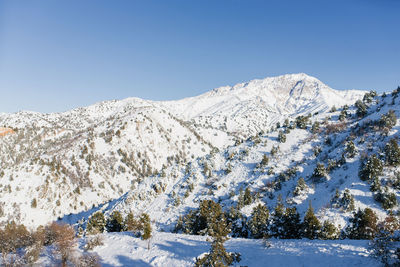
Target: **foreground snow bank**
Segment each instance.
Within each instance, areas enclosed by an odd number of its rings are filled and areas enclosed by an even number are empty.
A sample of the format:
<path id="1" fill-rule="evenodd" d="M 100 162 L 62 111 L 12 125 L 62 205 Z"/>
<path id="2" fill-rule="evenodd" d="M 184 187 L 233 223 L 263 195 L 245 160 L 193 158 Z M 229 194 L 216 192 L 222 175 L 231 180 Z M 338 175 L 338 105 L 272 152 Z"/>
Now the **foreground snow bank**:
<path id="1" fill-rule="evenodd" d="M 228 251 L 241 253 L 242 259 L 239 266 L 322 266 L 326 267 L 333 266 L 379 266 L 379 262 L 369 257 L 368 241 L 348 240 L 335 240 L 331 241 L 309 240 L 270 240 L 267 247 L 262 240 L 257 240 L 233 238 L 224 243 Z M 109 233 L 104 235 L 104 245 L 93 249 L 100 256 L 103 266 L 192 266 L 196 257 L 209 250 L 209 244 L 206 237 L 175 234 L 169 233 L 155 233 L 150 244 L 150 250 L 147 249 L 148 242 L 132 236 L 127 233 Z"/>

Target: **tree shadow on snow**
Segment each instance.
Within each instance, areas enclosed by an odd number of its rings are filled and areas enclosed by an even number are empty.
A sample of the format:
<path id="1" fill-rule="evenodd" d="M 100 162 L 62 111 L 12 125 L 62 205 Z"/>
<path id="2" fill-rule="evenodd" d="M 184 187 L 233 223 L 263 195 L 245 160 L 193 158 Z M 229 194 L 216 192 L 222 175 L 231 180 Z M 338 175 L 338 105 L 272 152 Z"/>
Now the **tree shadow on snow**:
<path id="1" fill-rule="evenodd" d="M 178 259 L 182 259 L 191 260 L 197 257 L 203 253 L 209 251 L 210 247 L 210 243 L 206 241 L 192 240 L 191 239 L 190 244 L 183 244 L 179 242 L 173 241 L 167 241 L 166 244 L 168 245 L 161 244 L 157 244 L 157 247 L 161 250 L 167 251 L 173 255 L 170 256 Z"/>
<path id="2" fill-rule="evenodd" d="M 119 262 L 119 266 L 128 266 L 143 267 L 147 267 L 151 266 L 150 264 L 143 261 L 144 260 L 136 259 L 132 259 L 128 257 L 121 255 L 119 255 L 115 258 L 117 258 Z M 103 267 L 114 267 L 115 265 L 105 263 L 101 263 Z"/>

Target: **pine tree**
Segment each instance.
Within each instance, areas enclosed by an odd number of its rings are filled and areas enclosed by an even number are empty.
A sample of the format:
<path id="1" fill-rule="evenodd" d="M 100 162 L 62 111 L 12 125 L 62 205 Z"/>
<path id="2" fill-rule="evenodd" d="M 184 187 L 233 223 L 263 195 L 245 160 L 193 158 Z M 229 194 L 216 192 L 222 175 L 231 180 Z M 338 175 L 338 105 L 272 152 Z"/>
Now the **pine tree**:
<path id="1" fill-rule="evenodd" d="M 338 239 L 339 237 L 339 231 L 333 223 L 327 220 L 323 222 L 323 224 L 320 235 L 320 238 L 324 240 L 329 240 Z"/>
<path id="2" fill-rule="evenodd" d="M 147 213 L 143 213 L 140 218 L 140 221 L 142 226 L 143 232 L 142 236 L 141 236 L 143 240 L 147 240 L 150 239 L 152 230 L 151 225 L 150 218 L 148 214 Z"/>
<path id="3" fill-rule="evenodd" d="M 283 224 L 284 226 L 284 220 L 285 208 L 282 202 L 282 198 L 279 194 L 277 204 L 274 211 L 272 218 L 271 231 L 271 235 L 275 237 L 280 237 L 284 235 L 284 229 Z"/>
<path id="4" fill-rule="evenodd" d="M 140 228 L 140 222 L 134 218 L 134 216 L 132 212 L 131 212 L 125 217 L 124 224 L 124 230 L 127 231 L 135 232 L 139 230 Z"/>
<path id="5" fill-rule="evenodd" d="M 400 164 L 400 149 L 396 140 L 395 139 L 391 139 L 385 146 L 384 150 L 386 163 L 387 164 L 391 166 L 399 166 Z"/>
<path id="6" fill-rule="evenodd" d="M 290 126 L 289 119 L 286 118 L 284 122 L 284 125 L 282 125 L 286 128 L 288 128 Z"/>
<path id="7" fill-rule="evenodd" d="M 287 207 L 283 219 L 283 232 L 281 236 L 281 238 L 286 239 L 297 239 L 301 237 L 301 229 L 302 225 L 301 223 L 300 216 L 296 208 L 297 207 L 290 207 L 292 208 Z"/>
<path id="8" fill-rule="evenodd" d="M 123 218 L 120 212 L 118 211 L 113 211 L 113 213 L 111 215 L 109 219 L 108 217 L 106 224 L 106 228 L 108 232 L 120 232 L 124 229 Z"/>
<path id="9" fill-rule="evenodd" d="M 190 211 L 183 219 L 183 223 L 180 227 L 185 233 L 197 235 L 212 235 L 219 223 L 226 221 L 225 216 L 220 205 L 212 200 L 205 200 L 201 201 L 198 209 Z"/>
<path id="10" fill-rule="evenodd" d="M 386 189 L 383 191 L 378 192 L 374 197 L 376 201 L 381 203 L 382 207 L 387 210 L 390 209 L 394 208 L 397 204 L 397 201 L 396 194 L 392 192 L 389 192 L 388 188 L 384 188 Z"/>
<path id="11" fill-rule="evenodd" d="M 346 230 L 347 234 L 350 239 L 373 239 L 377 233 L 378 227 L 377 225 L 378 219 L 374 211 L 367 207 L 364 211 L 360 210 L 353 214 L 353 218 L 350 219 L 350 224 Z"/>
<path id="12" fill-rule="evenodd" d="M 311 131 L 314 135 L 315 134 L 319 132 L 320 128 L 320 123 L 317 121 L 315 121 L 312 126 Z"/>
<path id="13" fill-rule="evenodd" d="M 363 98 L 363 102 L 370 103 L 371 103 L 373 99 L 377 94 L 376 92 L 372 90 L 372 91 L 369 92 L 365 94 Z"/>
<path id="14" fill-rule="evenodd" d="M 325 166 L 323 163 L 317 163 L 316 169 L 315 167 L 313 174 L 313 177 L 319 179 L 317 180 L 322 180 L 320 179 L 326 177 L 327 173 Z"/>
<path id="15" fill-rule="evenodd" d="M 268 156 L 265 154 L 264 153 L 262 161 L 260 163 L 261 166 L 266 166 L 268 164 L 269 160 Z"/>
<path id="16" fill-rule="evenodd" d="M 240 187 L 239 192 L 238 200 L 237 205 L 237 209 L 239 209 L 239 210 L 245 206 L 244 199 L 244 192 L 242 187 Z"/>
<path id="17" fill-rule="evenodd" d="M 286 136 L 282 130 L 280 130 L 278 134 L 278 141 L 281 143 L 285 143 L 286 141 Z"/>
<path id="18" fill-rule="evenodd" d="M 245 216 L 236 208 L 232 205 L 229 210 L 229 212 L 227 212 L 226 217 L 227 222 L 231 227 L 231 235 L 234 237 L 241 237 L 246 238 L 248 237 L 248 233 L 247 229 L 246 220 Z"/>
<path id="19" fill-rule="evenodd" d="M 388 132 L 392 129 L 392 127 L 396 125 L 397 121 L 397 118 L 394 111 L 392 110 L 390 110 L 387 114 L 383 114 L 380 119 L 379 122 L 379 126 L 381 129 L 382 130 L 387 133 Z"/>
<path id="20" fill-rule="evenodd" d="M 368 158 L 367 161 L 362 164 L 359 172 L 359 176 L 361 180 L 366 181 L 370 181 L 378 177 L 382 174 L 383 170 L 383 166 L 381 161 L 375 154 Z"/>
<path id="21" fill-rule="evenodd" d="M 370 187 L 370 191 L 374 192 L 378 192 L 381 191 L 381 184 L 378 178 L 376 176 L 372 182 L 371 181 Z"/>
<path id="22" fill-rule="evenodd" d="M 88 234 L 92 234 L 103 233 L 105 229 L 106 222 L 104 216 L 104 215 L 101 211 L 97 211 L 99 212 L 94 213 L 89 219 L 87 226 L 87 232 Z"/>
<path id="23" fill-rule="evenodd" d="M 307 186 L 305 182 L 304 178 L 300 177 L 298 181 L 296 186 L 293 192 L 293 196 L 297 196 L 301 194 L 301 192 L 303 192 L 306 188 L 307 190 Z"/>
<path id="24" fill-rule="evenodd" d="M 357 100 L 355 104 L 355 105 L 357 109 L 356 111 L 356 115 L 360 118 L 365 117 L 363 116 L 367 115 L 367 107 L 368 109 L 367 105 L 360 100 Z"/>
<path id="25" fill-rule="evenodd" d="M 310 201 L 308 209 L 304 218 L 302 230 L 303 236 L 309 239 L 316 239 L 319 237 L 321 230 L 321 224 L 316 216 L 315 215 Z"/>
<path id="26" fill-rule="evenodd" d="M 236 253 L 228 253 L 225 248 L 223 244 L 228 238 L 227 237 L 230 231 L 229 226 L 223 214 L 220 214 L 217 219 L 210 227 L 209 235 L 212 237 L 212 242 L 210 252 L 205 255 L 201 258 L 196 258 L 195 266 L 227 266 L 231 265 L 235 262 L 240 262 L 240 254 Z M 220 206 L 211 200 L 203 200 L 206 207 L 214 206 L 218 205 L 220 208 Z"/>
<path id="27" fill-rule="evenodd" d="M 248 186 L 245 190 L 243 198 L 243 202 L 245 206 L 248 205 L 250 205 L 253 201 L 253 200 L 250 189 Z"/>
<path id="28" fill-rule="evenodd" d="M 340 113 L 338 119 L 340 120 L 338 121 L 343 121 L 347 118 L 349 114 L 348 114 L 347 110 L 343 109 Z"/>
<path id="29" fill-rule="evenodd" d="M 254 208 L 252 212 L 251 219 L 249 220 L 248 227 L 251 233 L 254 238 L 264 238 L 268 236 L 268 226 L 269 212 L 266 206 L 260 204 L 255 207 Z"/>
<path id="30" fill-rule="evenodd" d="M 347 142 L 345 150 L 346 155 L 348 158 L 352 158 L 356 155 L 357 151 L 357 150 L 353 141 L 348 141 L 350 142 Z"/>
<path id="31" fill-rule="evenodd" d="M 298 128 L 302 129 L 306 129 L 307 127 L 307 125 L 309 118 L 308 116 L 298 116 L 297 118 L 296 116 L 296 120 L 295 123 Z"/>
<path id="32" fill-rule="evenodd" d="M 270 152 L 271 156 L 275 156 L 279 151 L 279 146 L 274 146 L 272 147 Z"/>
<path id="33" fill-rule="evenodd" d="M 349 189 L 345 189 L 344 194 L 343 192 L 343 197 L 341 198 L 340 205 L 347 211 L 351 211 L 355 209 L 354 196 L 350 193 Z"/>
<path id="34" fill-rule="evenodd" d="M 205 255 L 201 258 L 196 258 L 195 266 L 208 267 L 220 267 L 229 266 L 236 262 L 240 261 L 240 253 L 231 253 L 227 252 L 223 244 L 228 238 L 224 235 L 224 231 L 222 230 L 220 234 L 213 236 L 213 240 L 211 245 L 210 252 Z"/>

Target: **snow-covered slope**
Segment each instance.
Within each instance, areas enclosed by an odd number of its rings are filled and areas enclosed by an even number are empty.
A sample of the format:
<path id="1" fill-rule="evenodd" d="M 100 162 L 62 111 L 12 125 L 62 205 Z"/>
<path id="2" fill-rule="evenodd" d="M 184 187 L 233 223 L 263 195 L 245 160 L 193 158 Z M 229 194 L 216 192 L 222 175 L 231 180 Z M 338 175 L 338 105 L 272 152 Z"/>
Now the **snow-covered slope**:
<path id="1" fill-rule="evenodd" d="M 371 267 L 380 265 L 378 261 L 369 256 L 368 241 L 362 240 L 329 240 L 325 241 L 295 240 L 271 240 L 267 246 L 260 240 L 233 238 L 225 243 L 227 251 L 235 251 L 241 253 L 241 260 L 236 266 L 265 266 L 268 262 L 268 266 L 275 267 L 298 266 L 330 267 L 349 266 Z M 99 254 L 101 266 L 158 266 L 162 267 L 171 266 L 178 267 L 193 266 L 196 258 L 208 251 L 210 246 L 205 237 L 165 233 L 156 233 L 151 241 L 150 249 L 147 249 L 147 242 L 133 236 L 128 233 L 110 233 L 102 235 L 104 239 L 104 244 L 95 248 L 91 253 Z M 39 260 L 36 266 L 54 266 L 56 262 L 48 250 Z M 81 240 L 78 251 L 82 253 L 84 240 Z"/>
<path id="2" fill-rule="evenodd" d="M 44 224 L 68 213 L 84 211 L 93 206 L 118 197 L 139 184 L 144 177 L 160 172 L 164 166 L 192 160 L 210 152 L 213 147 L 182 121 L 167 113 L 166 111 L 144 101 L 135 99 L 129 99 L 121 101 L 100 103 L 96 105 L 59 114 L 41 114 L 24 112 L 1 117 L 0 124 L 10 129 L 0 140 L 1 161 L 0 186 L 0 221 L 16 220 L 29 225 Z"/>
<path id="3" fill-rule="evenodd" d="M 324 113 L 332 106 L 352 103 L 364 94 L 360 91 L 335 91 L 314 78 L 303 74 L 293 74 L 253 81 L 231 87 L 218 88 L 200 96 L 176 101 L 161 102 L 130 98 L 119 101 L 108 101 L 62 113 L 46 114 L 25 111 L 12 114 L 0 114 L 0 178 L 0 222 L 15 220 L 32 226 L 43 224 L 68 214 L 90 214 L 90 209 L 114 199 L 116 203 L 128 201 L 135 204 L 136 211 L 152 209 L 162 215 L 175 199 L 168 194 L 186 186 L 185 182 L 199 184 L 206 183 L 200 169 L 211 153 L 222 166 L 227 163 L 222 160 L 226 147 L 255 134 L 268 132 L 272 125 L 285 119 L 304 114 Z M 239 183 L 247 183 L 252 179 L 238 161 L 236 176 L 242 175 Z M 162 223 L 168 225 L 187 207 L 197 205 L 193 202 L 179 211 L 163 217 Z M 208 188 L 200 186 L 196 194 L 205 194 Z M 254 160 L 258 160 L 261 154 L 253 154 Z M 301 138 L 292 142 L 294 147 Z M 266 151 L 266 147 L 259 149 Z"/>
<path id="4" fill-rule="evenodd" d="M 377 199 L 377 195 L 393 193 L 398 202 L 400 196 L 399 167 L 385 166 L 379 178 L 381 185 L 381 191 L 371 191 L 371 181 L 362 181 L 359 177 L 359 170 L 366 157 L 376 154 L 384 161 L 384 146 L 392 139 L 398 140 L 400 124 L 396 118 L 391 129 L 387 131 L 382 125 L 382 120 L 392 110 L 396 117 L 400 116 L 399 99 L 395 92 L 391 95 L 375 97 L 369 104 L 366 99 L 366 116 L 361 118 L 357 115 L 355 106 L 342 107 L 335 111 L 311 116 L 306 128 L 302 129 L 295 126 L 293 122 L 276 130 L 258 134 L 247 139 L 238 140 L 235 144 L 187 163 L 172 165 L 164 170 L 164 175 L 160 174 L 145 178 L 142 183 L 119 198 L 87 212 L 64 217 L 64 221 L 75 224 L 78 220 L 87 219 L 94 211 L 101 210 L 108 216 L 115 209 L 125 214 L 132 212 L 136 215 L 146 211 L 154 221 L 157 229 L 168 231 L 173 229 L 179 217 L 187 213 L 191 209 L 197 208 L 201 200 L 212 199 L 220 204 L 226 212 L 238 203 L 241 191 L 248 187 L 254 197 L 254 203 L 244 206 L 240 211 L 245 218 L 250 218 L 253 207 L 259 204 L 266 205 L 271 212 L 274 208 L 280 195 L 285 206 L 293 206 L 298 209 L 300 216 L 304 215 L 311 201 L 317 215 L 321 221 L 329 220 L 342 230 L 347 226 L 354 210 L 370 207 L 377 215 L 379 220 L 383 220 L 391 210 L 394 214 L 400 210 L 398 205 L 386 209 Z M 322 163 L 326 171 L 325 177 L 314 177 L 317 165 Z M 350 208 L 344 204 L 345 194 L 354 198 L 354 207 Z M 354 155 L 350 156 L 347 148 L 350 142 L 355 143 Z M 285 143 L 279 140 L 279 130 L 287 137 Z M 304 186 L 295 194 L 295 189 L 303 178 Z M 319 121 L 319 129 L 312 130 L 311 125 Z M 267 164 L 261 165 L 264 155 L 270 159 Z M 339 120 L 342 113 L 347 113 L 347 118 Z"/>

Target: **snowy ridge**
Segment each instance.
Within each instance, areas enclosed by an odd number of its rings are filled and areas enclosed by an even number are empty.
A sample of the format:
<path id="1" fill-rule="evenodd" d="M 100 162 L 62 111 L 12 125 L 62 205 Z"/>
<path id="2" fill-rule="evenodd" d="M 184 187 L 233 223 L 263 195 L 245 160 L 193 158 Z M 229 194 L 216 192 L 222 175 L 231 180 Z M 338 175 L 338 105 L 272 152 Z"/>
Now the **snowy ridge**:
<path id="1" fill-rule="evenodd" d="M 232 87 L 228 86 L 221 87 L 196 97 L 187 98 L 176 101 L 162 102 L 168 108 L 175 111 L 175 114 L 180 114 L 189 120 L 199 116 L 208 116 L 230 111 L 233 114 L 237 113 L 240 108 L 238 104 L 242 103 L 244 107 L 248 106 L 249 101 L 259 107 L 263 107 L 284 115 L 289 115 L 310 112 L 325 111 L 329 108 L 335 105 L 353 104 L 358 99 L 366 92 L 356 90 L 342 91 L 333 90 L 317 79 L 302 73 L 300 74 L 291 74 L 257 80 L 238 84 Z"/>
<path id="2" fill-rule="evenodd" d="M 192 120 L 196 123 L 202 124 L 206 122 L 207 126 L 215 128 L 226 127 L 229 132 L 234 133 L 255 134 L 259 128 L 273 125 L 284 118 L 307 114 L 309 113 L 324 112 L 333 106 L 340 106 L 346 104 L 352 104 L 366 92 L 356 90 L 340 91 L 332 89 L 317 79 L 302 73 L 298 74 L 291 74 L 257 80 L 238 84 L 234 86 L 226 86 L 214 89 L 211 91 L 196 97 L 186 98 L 181 100 L 175 101 L 162 102 L 161 104 L 178 116 L 182 116 L 187 120 Z"/>

